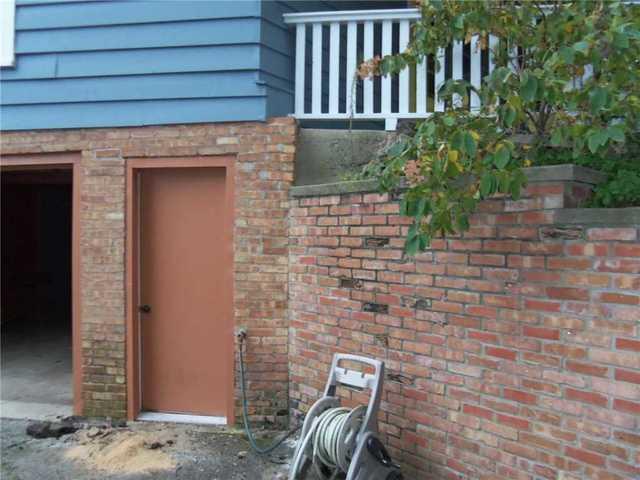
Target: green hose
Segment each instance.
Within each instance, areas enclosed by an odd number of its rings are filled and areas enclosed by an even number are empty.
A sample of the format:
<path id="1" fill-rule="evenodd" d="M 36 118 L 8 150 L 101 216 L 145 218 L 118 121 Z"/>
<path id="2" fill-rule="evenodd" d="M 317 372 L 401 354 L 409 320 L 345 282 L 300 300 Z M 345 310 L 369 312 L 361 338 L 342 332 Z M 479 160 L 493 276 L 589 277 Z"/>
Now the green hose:
<path id="1" fill-rule="evenodd" d="M 244 428 L 248 438 L 252 450 L 258 454 L 265 455 L 272 452 L 284 443 L 284 441 L 298 431 L 302 427 L 299 425 L 286 433 L 286 434 L 272 444 L 267 447 L 263 448 L 257 445 L 256 441 L 249 424 L 248 411 L 248 404 L 246 396 L 245 373 L 244 365 L 243 348 L 247 334 L 238 334 L 239 340 L 240 378 L 241 382 L 240 384 L 242 397 L 242 407 Z"/>

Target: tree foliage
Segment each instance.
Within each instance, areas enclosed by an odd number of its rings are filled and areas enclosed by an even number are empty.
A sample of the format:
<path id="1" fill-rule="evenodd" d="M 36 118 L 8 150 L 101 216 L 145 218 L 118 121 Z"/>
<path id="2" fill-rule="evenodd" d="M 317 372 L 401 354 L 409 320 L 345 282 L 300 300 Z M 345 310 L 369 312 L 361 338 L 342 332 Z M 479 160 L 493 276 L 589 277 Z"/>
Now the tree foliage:
<path id="1" fill-rule="evenodd" d="M 410 255 L 427 247 L 433 236 L 468 229 L 470 216 L 480 201 L 500 192 L 518 198 L 526 180 L 521 168 L 530 165 L 546 148 L 557 147 L 569 151 L 572 158 L 609 151 L 623 151 L 628 137 L 638 130 L 640 105 L 640 16 L 637 5 L 599 0 L 553 1 L 528 1 L 484 0 L 476 1 L 422 0 L 422 18 L 412 29 L 410 44 L 404 52 L 365 62 L 359 71 L 362 76 L 394 74 L 429 57 L 439 69 L 437 53 L 457 41 L 471 43 L 471 49 L 490 49 L 490 36 L 498 39 L 491 51 L 496 66 L 483 80 L 478 90 L 465 80 L 448 80 L 438 88 L 446 100 L 446 108 L 417 123 L 412 134 L 390 148 L 382 159 L 367 166 L 364 175 L 377 177 L 383 190 L 394 191 L 406 184 L 401 206 L 402 214 L 413 216 L 415 221 L 408 234 L 406 249 Z M 478 95 L 480 105 L 477 110 L 469 110 L 470 95 Z"/>

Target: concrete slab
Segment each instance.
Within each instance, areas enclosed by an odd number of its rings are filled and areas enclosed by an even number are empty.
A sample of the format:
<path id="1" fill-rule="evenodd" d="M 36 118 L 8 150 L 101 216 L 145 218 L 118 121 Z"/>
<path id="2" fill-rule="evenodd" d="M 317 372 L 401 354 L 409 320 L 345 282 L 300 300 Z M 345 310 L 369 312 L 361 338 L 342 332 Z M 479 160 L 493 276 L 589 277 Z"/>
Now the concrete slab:
<path id="1" fill-rule="evenodd" d="M 61 417 L 67 417 L 73 415 L 73 410 L 72 405 L 64 405 L 49 403 L 43 403 L 16 401 L 8 401 L 2 400 L 0 403 L 0 417 L 4 418 L 15 419 L 46 420 L 53 421 Z"/>
<path id="2" fill-rule="evenodd" d="M 7 418 L 23 418 L 49 420 L 59 416 L 71 415 L 73 402 L 72 379 L 72 359 L 71 340 L 69 332 L 60 330 L 46 331 L 25 331 L 19 332 L 8 332 L 2 334 L 2 362 L 0 370 L 0 416 Z"/>

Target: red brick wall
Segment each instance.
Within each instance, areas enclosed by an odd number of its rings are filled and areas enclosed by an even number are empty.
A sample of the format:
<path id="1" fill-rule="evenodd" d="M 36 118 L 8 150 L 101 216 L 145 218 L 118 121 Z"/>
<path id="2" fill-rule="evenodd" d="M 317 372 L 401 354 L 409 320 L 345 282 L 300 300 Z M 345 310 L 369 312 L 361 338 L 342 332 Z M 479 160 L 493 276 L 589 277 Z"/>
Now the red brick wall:
<path id="1" fill-rule="evenodd" d="M 287 413 L 287 232 L 288 193 L 293 177 L 296 125 L 291 118 L 277 118 L 264 123 L 255 122 L 130 128 L 11 132 L 2 132 L 1 147 L 3 154 L 81 152 L 83 176 L 81 188 L 81 306 L 84 415 L 122 417 L 126 415 L 125 326 L 125 168 L 128 157 L 151 157 L 162 163 L 163 157 L 210 155 L 232 155 L 236 158 L 234 247 L 235 257 L 234 304 L 236 325 L 248 327 L 250 336 L 248 362 L 251 413 L 258 420 Z M 241 413 L 237 402 L 236 415 Z"/>
<path id="2" fill-rule="evenodd" d="M 638 225 L 596 227 L 583 224 L 558 225 L 557 211 L 575 203 L 576 196 L 584 196 L 585 185 L 556 183 L 532 183 L 523 201 L 498 199 L 483 203 L 468 232 L 461 237 L 434 240 L 432 249 L 412 259 L 404 259 L 402 249 L 407 220 L 398 215 L 398 204 L 384 195 L 362 193 L 298 198 L 292 204 L 290 224 L 290 393 L 294 412 L 305 411 L 321 394 L 333 352 L 358 353 L 385 360 L 388 372 L 379 422 L 384 439 L 410 479 L 623 479 L 640 478 L 640 249 Z"/>

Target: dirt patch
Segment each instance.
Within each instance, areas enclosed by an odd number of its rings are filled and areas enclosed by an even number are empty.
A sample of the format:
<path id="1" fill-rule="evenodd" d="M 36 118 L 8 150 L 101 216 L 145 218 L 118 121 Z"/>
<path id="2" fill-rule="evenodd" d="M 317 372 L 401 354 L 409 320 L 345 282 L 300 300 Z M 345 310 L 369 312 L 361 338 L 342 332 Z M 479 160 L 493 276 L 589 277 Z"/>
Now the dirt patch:
<path id="1" fill-rule="evenodd" d="M 0 479 L 5 480 L 238 480 L 283 480 L 287 478 L 287 460 L 292 456 L 294 441 L 287 442 L 275 455 L 260 456 L 251 451 L 242 431 L 232 428 L 147 422 L 114 423 L 77 418 L 72 421 L 81 428 L 77 432 L 56 438 L 36 439 L 26 434 L 27 420 L 0 419 L 0 443 L 2 447 L 0 458 Z"/>
<path id="2" fill-rule="evenodd" d="M 173 435 L 154 431 L 104 430 L 90 429 L 77 433 L 75 439 L 78 443 L 65 452 L 65 457 L 110 474 L 131 474 L 175 470 L 176 462 L 171 455 L 170 451 L 176 440 Z"/>

